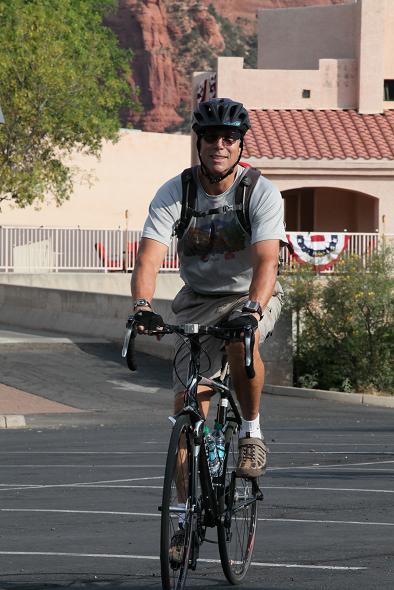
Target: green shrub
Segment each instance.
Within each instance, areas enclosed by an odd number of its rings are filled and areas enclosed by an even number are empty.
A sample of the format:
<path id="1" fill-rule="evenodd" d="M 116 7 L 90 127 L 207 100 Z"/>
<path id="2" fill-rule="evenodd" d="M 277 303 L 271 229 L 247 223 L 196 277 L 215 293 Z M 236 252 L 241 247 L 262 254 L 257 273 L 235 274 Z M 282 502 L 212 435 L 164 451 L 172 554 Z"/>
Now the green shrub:
<path id="1" fill-rule="evenodd" d="M 296 386 L 312 382 L 314 387 L 347 391 L 394 392 L 394 324 L 393 301 L 394 249 L 385 248 L 371 256 L 366 262 L 357 256 L 344 257 L 335 267 L 333 275 L 317 276 L 307 265 L 300 265 L 297 271 L 288 274 L 285 278 L 288 306 L 293 311 L 294 325 L 294 379 Z"/>

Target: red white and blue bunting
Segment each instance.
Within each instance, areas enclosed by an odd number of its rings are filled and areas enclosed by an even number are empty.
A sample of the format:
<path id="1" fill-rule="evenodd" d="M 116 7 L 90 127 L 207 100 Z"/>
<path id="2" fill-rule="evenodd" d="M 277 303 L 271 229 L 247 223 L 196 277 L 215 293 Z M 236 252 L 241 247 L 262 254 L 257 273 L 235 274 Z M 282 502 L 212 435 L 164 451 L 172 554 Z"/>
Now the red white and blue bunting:
<path id="1" fill-rule="evenodd" d="M 350 236 L 342 234 L 324 233 L 318 233 L 314 234 L 308 233 L 292 233 L 287 235 L 287 239 L 293 247 L 294 251 L 293 255 L 298 262 L 310 264 L 316 270 L 320 271 L 332 267 L 338 260 L 341 255 L 347 248 Z"/>

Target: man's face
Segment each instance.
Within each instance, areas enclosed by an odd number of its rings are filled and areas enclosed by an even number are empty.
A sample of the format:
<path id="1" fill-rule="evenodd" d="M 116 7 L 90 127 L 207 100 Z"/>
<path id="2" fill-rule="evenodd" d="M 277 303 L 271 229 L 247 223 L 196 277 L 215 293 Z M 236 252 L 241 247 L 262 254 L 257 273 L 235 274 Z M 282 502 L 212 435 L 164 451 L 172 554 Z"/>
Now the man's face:
<path id="1" fill-rule="evenodd" d="M 201 138 L 200 156 L 203 163 L 211 174 L 219 176 L 230 168 L 235 165 L 240 155 L 241 150 L 240 133 L 235 130 L 219 128 L 213 128 L 204 133 Z"/>

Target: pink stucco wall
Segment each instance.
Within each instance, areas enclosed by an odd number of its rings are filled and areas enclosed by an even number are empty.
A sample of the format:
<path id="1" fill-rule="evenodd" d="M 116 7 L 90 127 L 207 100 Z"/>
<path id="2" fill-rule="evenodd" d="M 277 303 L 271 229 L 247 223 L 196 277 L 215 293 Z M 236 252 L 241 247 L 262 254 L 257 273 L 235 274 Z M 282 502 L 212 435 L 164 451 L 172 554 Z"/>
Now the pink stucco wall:
<path id="1" fill-rule="evenodd" d="M 258 11 L 258 33 L 259 37 L 258 58 L 258 68 L 265 69 L 299 70 L 318 69 L 320 58 L 331 59 L 351 59 L 356 57 L 356 4 L 343 4 L 345 5 L 301 7 L 277 9 L 262 9 Z"/>
<path id="2" fill-rule="evenodd" d="M 74 194 L 60 207 L 56 207 L 49 198 L 39 209 L 39 204 L 23 209 L 13 209 L 3 203 L 0 215 L 0 225 L 20 225 L 95 228 L 125 228 L 127 222 L 129 229 L 141 229 L 147 213 L 149 203 L 160 185 L 190 165 L 190 136 L 182 135 L 123 130 L 118 143 L 114 144 L 108 142 L 104 144 L 100 160 L 79 154 L 72 154 L 71 165 L 80 169 L 79 178 L 76 182 Z M 90 183 L 86 180 L 90 175 Z M 126 210 L 129 216 L 126 220 Z"/>

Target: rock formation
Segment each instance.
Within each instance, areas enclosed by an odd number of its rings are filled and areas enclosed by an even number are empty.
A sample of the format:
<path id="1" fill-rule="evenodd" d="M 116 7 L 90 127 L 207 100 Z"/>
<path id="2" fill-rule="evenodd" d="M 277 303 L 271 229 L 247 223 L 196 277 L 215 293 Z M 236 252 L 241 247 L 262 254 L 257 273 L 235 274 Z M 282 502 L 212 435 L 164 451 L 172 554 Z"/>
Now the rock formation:
<path id="1" fill-rule="evenodd" d="M 193 71 L 210 69 L 216 56 L 222 55 L 226 48 L 225 40 L 221 30 L 224 18 L 247 30 L 248 35 L 256 32 L 256 16 L 258 8 L 275 8 L 295 6 L 321 5 L 347 3 L 353 0 L 214 0 L 150 0 L 119 0 L 119 7 L 116 13 L 107 18 L 105 22 L 117 35 L 121 46 L 133 50 L 131 89 L 139 88 L 139 98 L 142 108 L 140 113 L 133 112 L 123 113 L 123 123 L 131 122 L 136 128 L 159 132 L 175 128 L 189 117 L 191 95 L 190 91 L 191 75 Z M 215 19 L 215 13 L 221 17 L 222 24 Z"/>

